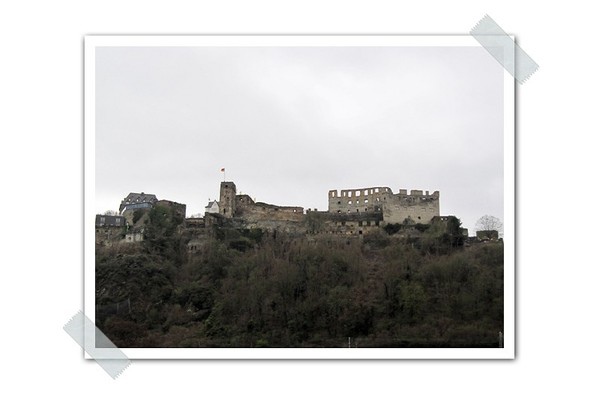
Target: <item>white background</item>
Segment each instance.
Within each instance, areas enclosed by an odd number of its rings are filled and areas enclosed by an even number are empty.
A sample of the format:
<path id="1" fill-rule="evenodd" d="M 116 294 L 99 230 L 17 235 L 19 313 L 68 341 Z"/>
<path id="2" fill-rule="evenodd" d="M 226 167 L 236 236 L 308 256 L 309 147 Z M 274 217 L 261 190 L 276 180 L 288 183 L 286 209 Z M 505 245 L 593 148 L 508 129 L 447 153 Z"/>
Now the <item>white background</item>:
<path id="1" fill-rule="evenodd" d="M 74 1 L 25 1 L 0 7 L 0 133 L 0 169 L 2 174 L 1 283 L 3 390 L 24 398 L 35 394 L 56 397 L 107 397 L 246 396 L 302 398 L 309 396 L 354 398 L 399 396 L 479 398 L 520 397 L 596 397 L 597 318 L 595 286 L 598 279 L 594 232 L 597 156 L 593 139 L 597 132 L 597 62 L 594 58 L 595 14 L 581 2 L 530 4 L 513 1 L 437 1 L 401 3 L 394 1 L 168 1 L 104 1 L 98 2 Z M 79 347 L 61 328 L 82 305 L 82 35 L 98 33 L 342 33 L 465 34 L 487 12 L 540 64 L 540 69 L 527 83 L 517 88 L 518 231 L 517 242 L 517 359 L 513 361 L 242 361 L 137 361 L 115 382 L 94 361 L 84 361 Z"/>

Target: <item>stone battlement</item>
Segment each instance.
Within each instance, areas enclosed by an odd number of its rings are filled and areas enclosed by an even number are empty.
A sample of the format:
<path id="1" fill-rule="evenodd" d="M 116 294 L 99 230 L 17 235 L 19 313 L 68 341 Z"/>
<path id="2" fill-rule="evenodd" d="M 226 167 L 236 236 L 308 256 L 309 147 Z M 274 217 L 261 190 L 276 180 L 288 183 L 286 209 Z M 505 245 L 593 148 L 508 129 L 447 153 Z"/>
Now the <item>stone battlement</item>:
<path id="1" fill-rule="evenodd" d="M 430 192 L 421 190 L 411 190 L 409 195 L 407 189 L 402 189 L 396 194 L 388 187 L 370 187 L 364 188 L 337 190 L 330 190 L 328 197 L 328 212 L 333 213 L 359 213 L 382 212 L 384 217 L 384 221 L 390 223 L 402 223 L 406 220 L 411 220 L 417 223 L 429 223 L 434 216 L 439 216 L 439 191 Z"/>
<path id="2" fill-rule="evenodd" d="M 348 217 L 355 222 L 355 230 L 361 232 L 360 227 L 378 227 L 388 223 L 430 223 L 433 217 L 440 215 L 439 204 L 439 191 L 430 192 L 421 190 L 411 190 L 408 195 L 408 189 L 399 189 L 398 193 L 393 193 L 391 188 L 383 186 L 362 188 L 337 190 L 329 190 L 328 195 L 328 211 L 319 213 L 320 217 L 328 221 L 322 225 L 329 229 L 336 228 Z M 226 218 L 234 218 L 243 223 L 256 227 L 270 228 L 274 223 L 278 226 L 287 222 L 293 223 L 295 229 L 298 223 L 303 223 L 311 212 L 304 213 L 304 208 L 295 206 L 283 206 L 257 202 L 248 195 L 237 195 L 234 182 L 222 182 L 220 193 L 220 215 Z"/>

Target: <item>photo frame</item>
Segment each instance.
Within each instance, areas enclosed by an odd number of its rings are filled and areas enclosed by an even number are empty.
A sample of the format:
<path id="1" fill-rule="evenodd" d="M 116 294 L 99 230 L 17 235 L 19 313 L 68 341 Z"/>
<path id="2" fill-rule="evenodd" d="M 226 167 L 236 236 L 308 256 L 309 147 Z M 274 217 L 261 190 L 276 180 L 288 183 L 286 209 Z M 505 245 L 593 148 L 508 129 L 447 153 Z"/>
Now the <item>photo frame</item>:
<path id="1" fill-rule="evenodd" d="M 182 216 L 203 211 L 203 205 L 222 194 L 221 182 L 236 181 L 249 198 L 295 206 L 302 217 L 310 212 L 332 212 L 330 196 L 390 185 L 395 196 L 405 184 L 441 192 L 435 217 L 452 215 L 466 223 L 471 237 L 478 217 L 494 212 L 502 222 L 501 241 L 504 262 L 502 287 L 503 327 L 497 334 L 497 347 L 419 347 L 354 347 L 351 338 L 338 339 L 338 347 L 221 347 L 119 347 L 130 359 L 513 359 L 515 354 L 515 94 L 513 77 L 471 36 L 412 36 L 225 35 L 219 36 L 86 36 L 85 41 L 85 315 L 95 321 L 98 309 L 97 296 L 103 287 L 97 286 L 96 259 L 98 224 L 91 224 L 109 207 L 116 208 L 128 192 L 140 191 L 146 186 L 170 202 L 188 205 Z M 119 294 L 114 306 L 136 307 L 135 300 Z M 381 218 L 380 230 L 384 224 L 401 224 L 404 216 Z M 139 244 L 132 232 L 128 249 Z M 500 244 L 480 241 L 475 248 Z M 413 196 L 428 196 L 417 189 Z M 194 163 L 198 158 L 207 159 L 206 163 Z M 181 189 L 201 185 L 203 189 Z"/>

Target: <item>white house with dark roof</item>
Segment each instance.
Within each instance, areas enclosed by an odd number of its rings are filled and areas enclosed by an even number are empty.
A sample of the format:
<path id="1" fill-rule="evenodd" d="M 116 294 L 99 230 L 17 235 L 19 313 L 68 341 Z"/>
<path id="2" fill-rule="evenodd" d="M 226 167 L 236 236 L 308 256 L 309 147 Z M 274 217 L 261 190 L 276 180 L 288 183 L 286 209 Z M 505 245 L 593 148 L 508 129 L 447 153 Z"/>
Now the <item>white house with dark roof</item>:
<path id="1" fill-rule="evenodd" d="M 206 207 L 205 208 L 205 212 L 206 214 L 210 213 L 214 213 L 218 214 L 220 209 L 219 207 L 219 203 L 215 200 L 216 201 L 210 201 Z"/>

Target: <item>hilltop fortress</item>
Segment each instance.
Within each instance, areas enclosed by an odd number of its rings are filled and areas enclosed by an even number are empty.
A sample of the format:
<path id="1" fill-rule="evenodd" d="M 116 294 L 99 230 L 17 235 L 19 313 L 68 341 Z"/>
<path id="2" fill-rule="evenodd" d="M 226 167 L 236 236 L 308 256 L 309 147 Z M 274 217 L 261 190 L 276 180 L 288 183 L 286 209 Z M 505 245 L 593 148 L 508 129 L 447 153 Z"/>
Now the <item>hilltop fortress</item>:
<path id="1" fill-rule="evenodd" d="M 288 232 L 307 233 L 315 234 L 320 233 L 360 235 L 389 223 L 412 224 L 429 224 L 433 218 L 440 216 L 439 199 L 439 191 L 432 192 L 419 190 L 400 189 L 396 194 L 388 187 L 374 187 L 354 189 L 332 190 L 328 191 L 328 211 L 320 211 L 294 206 L 281 206 L 254 201 L 248 194 L 237 194 L 235 182 L 225 181 L 220 184 L 220 198 L 216 205 L 212 203 L 207 207 L 205 216 L 206 224 L 221 223 L 223 218 L 228 222 L 250 228 L 261 228 L 269 230 L 280 230 Z"/>
<path id="2" fill-rule="evenodd" d="M 206 207 L 204 217 L 185 217 L 186 205 L 167 200 L 160 200 L 153 194 L 131 193 L 121 201 L 118 215 L 96 215 L 96 243 L 100 245 L 111 245 L 115 242 L 125 242 L 130 243 L 144 241 L 145 231 L 148 220 L 148 213 L 152 208 L 163 207 L 170 208 L 174 216 L 180 221 L 179 232 L 186 235 L 189 240 L 188 246 L 192 252 L 199 244 L 198 240 L 215 226 L 245 229 L 260 229 L 273 232 L 282 232 L 290 234 L 315 235 L 321 234 L 359 237 L 370 232 L 378 230 L 388 225 L 427 225 L 437 220 L 443 222 L 447 222 L 447 217 L 440 217 L 439 191 L 428 191 L 399 189 L 396 194 L 388 187 L 373 187 L 352 189 L 332 190 L 328 191 L 328 210 L 324 211 L 296 206 L 283 206 L 254 201 L 250 195 L 237 193 L 236 184 L 231 181 L 222 181 L 220 185 L 219 201 L 210 201 Z"/>

